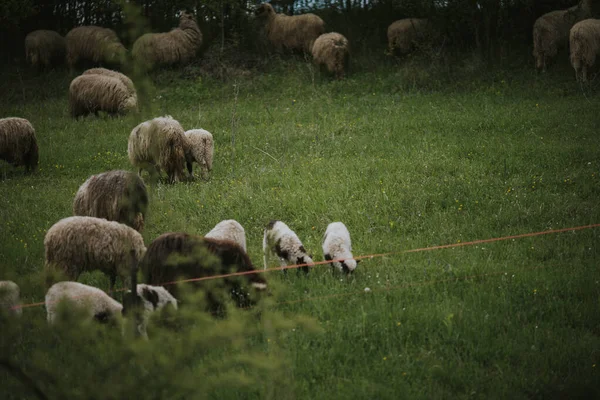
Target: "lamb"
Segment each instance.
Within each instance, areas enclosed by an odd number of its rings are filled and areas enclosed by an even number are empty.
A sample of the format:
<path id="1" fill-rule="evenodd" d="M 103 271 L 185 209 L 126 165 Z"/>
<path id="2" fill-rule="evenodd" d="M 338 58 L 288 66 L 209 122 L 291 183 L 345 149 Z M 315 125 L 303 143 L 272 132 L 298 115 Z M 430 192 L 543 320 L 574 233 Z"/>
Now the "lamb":
<path id="1" fill-rule="evenodd" d="M 336 268 L 341 272 L 348 274 L 353 272 L 356 268 L 359 261 L 353 259 L 350 236 L 348 229 L 342 222 L 334 222 L 329 224 L 324 235 L 322 246 L 325 260 L 344 260 L 342 261 L 332 261 L 330 264 L 332 268 Z"/>
<path id="2" fill-rule="evenodd" d="M 66 46 L 65 39 L 57 32 L 50 30 L 37 30 L 29 33 L 25 39 L 25 53 L 28 64 L 38 69 L 46 68 L 65 62 Z"/>
<path id="3" fill-rule="evenodd" d="M 47 321 L 51 324 L 58 322 L 64 314 L 61 312 L 72 312 L 71 308 L 63 308 L 62 304 L 66 302 L 70 307 L 74 307 L 81 312 L 89 320 L 93 320 L 103 323 L 115 322 L 119 320 L 122 312 L 122 305 L 100 289 L 76 282 L 68 281 L 64 281 L 52 285 L 45 296 L 45 305 L 47 313 Z"/>
<path id="4" fill-rule="evenodd" d="M 142 179 L 134 173 L 122 170 L 114 170 L 90 176 L 80 187 L 76 194 L 73 204 L 73 214 L 77 216 L 87 216 L 101 218 L 126 224 L 139 232 L 143 231 L 145 214 L 148 206 L 148 195 L 146 187 Z"/>
<path id="5" fill-rule="evenodd" d="M 565 10 L 558 10 L 547 13 L 538 18 L 535 22 L 533 28 L 533 55 L 536 61 L 536 69 L 539 71 L 545 71 L 548 63 L 557 55 L 558 51 L 568 46 L 569 42 L 569 31 L 574 24 L 587 18 L 591 18 L 591 0 L 584 0 L 577 5 Z"/>
<path id="6" fill-rule="evenodd" d="M 0 158 L 6 161 L 16 167 L 21 166 L 25 166 L 27 172 L 34 171 L 37 167 L 39 155 L 37 141 L 34 128 L 28 120 L 21 118 L 12 117 L 0 119 Z"/>
<path id="7" fill-rule="evenodd" d="M 310 264 L 307 266 L 300 267 L 306 274 L 313 263 L 312 256 L 308 255 L 298 236 L 282 221 L 271 220 L 264 231 L 263 243 L 264 269 L 267 269 L 270 257 L 273 253 L 278 256 L 280 262 L 280 266 L 285 267 L 288 262 L 292 264 Z"/>
<path id="8" fill-rule="evenodd" d="M 312 50 L 313 59 L 316 64 L 327 69 L 329 73 L 334 74 L 337 79 L 343 78 L 348 68 L 349 54 L 349 42 L 344 36 L 338 33 L 333 32 L 331 33 L 326 33 L 319 36 L 314 43 Z"/>
<path id="9" fill-rule="evenodd" d="M 69 68 L 73 69 L 76 64 L 81 61 L 86 61 L 95 64 L 115 64 L 119 65 L 124 63 L 127 52 L 125 48 L 114 31 L 110 29 L 96 26 L 82 26 L 75 28 L 68 32 L 65 38 L 66 42 L 67 62 Z"/>
<path id="10" fill-rule="evenodd" d="M 166 171 L 169 183 L 177 181 L 183 180 L 184 176 L 184 165 L 186 161 L 185 155 L 188 148 L 187 140 L 184 131 L 179 122 L 169 116 L 155 118 L 142 123 L 135 127 L 131 132 L 128 143 L 128 154 L 130 162 L 133 166 L 138 168 L 138 172 L 141 177 L 142 169 L 147 169 L 154 168 L 160 177 L 162 168 Z"/>
<path id="11" fill-rule="evenodd" d="M 265 23 L 266 33 L 269 42 L 279 51 L 286 49 L 302 51 L 307 54 L 310 54 L 313 44 L 317 38 L 325 32 L 325 23 L 321 18 L 314 14 L 310 13 L 301 15 L 291 16 L 276 13 L 271 5 L 267 3 L 262 3 L 255 11 L 255 16 Z"/>
<path id="12" fill-rule="evenodd" d="M 5 313 L 9 315 L 20 316 L 22 315 L 22 310 L 20 307 L 20 291 L 19 286 L 15 283 L 11 281 L 0 281 L 0 313 Z"/>
<path id="13" fill-rule="evenodd" d="M 574 25 L 570 31 L 570 58 L 571 64 L 575 70 L 577 81 L 587 82 L 588 78 L 588 70 L 594 66 L 596 57 L 600 51 L 600 19 L 586 19 Z"/>
<path id="14" fill-rule="evenodd" d="M 138 38 L 133 45 L 132 52 L 133 58 L 144 67 L 150 69 L 157 66 L 165 66 L 177 64 L 187 64 L 194 58 L 197 52 L 202 45 L 203 37 L 193 15 L 189 13 L 183 12 L 180 17 L 179 27 L 164 33 L 147 33 Z"/>
<path id="15" fill-rule="evenodd" d="M 179 293 L 177 285 L 172 284 L 177 278 L 199 278 L 226 274 L 230 272 L 247 272 L 244 276 L 246 284 L 242 283 L 238 277 L 229 277 L 212 280 L 209 285 L 204 281 L 196 281 L 192 283 L 196 286 L 205 290 L 207 306 L 207 311 L 216 316 L 224 315 L 225 308 L 222 296 L 218 293 L 226 291 L 239 307 L 244 308 L 254 304 L 253 296 L 248 292 L 249 287 L 261 292 L 267 289 L 267 284 L 265 279 L 253 272 L 255 268 L 245 251 L 237 244 L 231 241 L 197 236 L 179 232 L 162 234 L 151 243 L 140 265 L 146 283 L 153 285 L 165 284 L 169 292 L 178 299 Z"/>
<path id="16" fill-rule="evenodd" d="M 128 316 L 130 308 L 137 306 L 139 304 L 143 306 L 142 317 L 140 323 L 137 327 L 138 331 L 143 338 L 148 338 L 147 331 L 147 326 L 150 318 L 154 312 L 170 306 L 177 311 L 178 307 L 178 302 L 163 286 L 153 286 L 145 284 L 136 284 L 136 295 L 131 297 L 131 290 L 123 296 L 123 316 Z"/>
<path id="17" fill-rule="evenodd" d="M 428 19 L 408 18 L 395 21 L 389 25 L 387 32 L 389 52 L 392 54 L 397 53 L 404 55 L 414 50 L 418 47 L 430 43 L 434 36 L 434 30 L 432 25 Z"/>
<path id="18" fill-rule="evenodd" d="M 193 178 L 193 171 L 192 164 L 194 161 L 201 166 L 202 176 L 207 179 L 212 168 L 214 149 L 213 137 L 211 133 L 203 129 L 195 129 L 184 132 L 187 139 L 186 162 L 188 171 L 191 178 Z"/>
<path id="19" fill-rule="evenodd" d="M 103 75 L 108 76 L 119 79 L 127 88 L 130 95 L 135 97 L 137 105 L 137 93 L 134 85 L 131 79 L 122 73 L 112 70 L 104 68 L 92 68 L 83 72 L 82 75 Z"/>
<path id="20" fill-rule="evenodd" d="M 86 74 L 76 77 L 71 83 L 69 89 L 69 104 L 71 116 L 75 118 L 93 113 L 97 116 L 99 111 L 103 111 L 113 115 L 123 115 L 129 112 L 137 110 L 137 94 L 129 92 L 131 91 L 119 78 L 106 75 L 94 74 Z"/>
<path id="21" fill-rule="evenodd" d="M 48 273 L 56 270 L 63 271 L 70 280 L 76 280 L 83 271 L 99 270 L 109 276 L 111 292 L 115 284 L 117 275 L 124 280 L 128 278 L 131 261 L 139 261 L 144 255 L 146 251 L 142 236 L 136 230 L 120 223 L 99 218 L 83 216 L 73 216 L 61 220 L 54 224 L 47 232 L 44 240 L 45 254 L 45 267 Z"/>
<path id="22" fill-rule="evenodd" d="M 222 240 L 229 240 L 236 243 L 245 251 L 247 251 L 246 244 L 245 231 L 241 224 L 231 218 L 230 220 L 224 220 L 220 222 L 209 232 L 205 236 L 206 238 L 210 238 Z"/>

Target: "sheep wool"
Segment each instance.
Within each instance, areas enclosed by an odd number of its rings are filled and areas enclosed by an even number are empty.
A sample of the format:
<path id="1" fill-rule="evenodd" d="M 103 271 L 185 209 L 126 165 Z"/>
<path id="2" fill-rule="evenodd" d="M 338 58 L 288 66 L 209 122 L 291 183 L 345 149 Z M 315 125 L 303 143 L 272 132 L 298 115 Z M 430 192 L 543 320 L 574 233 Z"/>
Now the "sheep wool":
<path id="1" fill-rule="evenodd" d="M 176 310 L 178 309 L 178 302 L 163 286 L 153 286 L 145 284 L 138 284 L 136 287 L 136 299 L 131 299 L 131 290 L 123 297 L 123 308 L 122 312 L 123 316 L 127 316 L 131 307 L 135 306 L 138 302 L 142 304 L 143 309 L 142 316 L 140 323 L 137 327 L 138 331 L 142 337 L 147 338 L 147 325 L 153 313 L 169 306 Z"/>
<path id="2" fill-rule="evenodd" d="M 94 64 L 122 64 L 125 59 L 127 51 L 113 30 L 96 26 L 83 26 L 75 28 L 68 32 L 65 37 L 66 43 L 67 63 L 72 70 L 79 61 L 90 62 Z"/>
<path id="3" fill-rule="evenodd" d="M 167 174 L 168 180 L 171 183 L 183 180 L 184 176 L 184 166 L 186 161 L 185 156 L 188 146 L 184 131 L 179 122 L 169 116 L 160 117 L 141 123 L 133 129 L 130 135 L 128 143 L 128 156 L 132 165 L 137 168 L 140 176 L 143 169 L 149 170 L 153 169 L 160 175 L 163 168 Z"/>
<path id="4" fill-rule="evenodd" d="M 65 38 L 55 31 L 47 30 L 37 30 L 29 33 L 25 39 L 25 51 L 27 63 L 37 69 L 46 68 L 65 62 L 66 46 Z"/>
<path id="5" fill-rule="evenodd" d="M 180 17 L 179 27 L 175 28 L 168 32 L 162 33 L 147 33 L 138 38 L 133 45 L 132 52 L 133 58 L 142 66 L 149 69 L 158 66 L 164 66 L 189 63 L 194 57 L 202 45 L 203 37 L 193 14 L 183 12 Z"/>
<path id="6" fill-rule="evenodd" d="M 206 238 L 210 238 L 222 240 L 229 240 L 236 243 L 246 252 L 246 244 L 245 231 L 242 225 L 238 222 L 232 219 L 229 220 L 224 220 L 220 222 L 210 231 L 205 235 Z"/>
<path id="7" fill-rule="evenodd" d="M 326 68 L 328 72 L 333 74 L 338 79 L 343 78 L 348 68 L 349 54 L 349 42 L 344 36 L 335 32 L 320 35 L 316 40 L 312 48 L 312 53 L 315 64 Z"/>
<path id="8" fill-rule="evenodd" d="M 394 21 L 387 29 L 388 45 L 390 53 L 399 53 L 403 55 L 415 50 L 415 48 L 430 42 L 433 36 L 433 27 L 427 19 L 409 18 Z"/>
<path id="9" fill-rule="evenodd" d="M 97 321 L 103 323 L 114 321 L 120 317 L 122 310 L 122 305 L 100 289 L 76 282 L 64 281 L 52 285 L 45 296 L 45 305 L 47 313 L 47 319 L 48 323 L 55 323 L 59 321 L 61 316 L 61 312 L 70 312 L 74 308 L 83 313 L 87 319 Z M 69 307 L 63 308 L 62 303 L 67 302 Z"/>
<path id="10" fill-rule="evenodd" d="M 45 254 L 45 269 L 50 270 L 56 269 L 64 272 L 70 280 L 76 280 L 83 271 L 99 270 L 109 276 L 112 290 L 118 275 L 125 281 L 129 276 L 131 262 L 141 260 L 146 251 L 142 236 L 136 230 L 120 223 L 99 218 L 83 216 L 73 216 L 61 220 L 54 224 L 47 232 L 44 240 Z M 130 259 L 133 254 L 134 260 Z"/>
<path id="11" fill-rule="evenodd" d="M 83 72 L 82 75 L 101 75 L 108 76 L 119 79 L 127 88 L 130 96 L 135 97 L 137 104 L 137 93 L 134 85 L 131 79 L 122 73 L 112 70 L 104 68 L 92 68 Z"/>
<path id="12" fill-rule="evenodd" d="M 350 236 L 348 229 L 342 222 L 336 222 L 329 224 L 324 235 L 322 247 L 325 260 L 338 260 L 345 259 L 342 261 L 334 261 L 330 263 L 333 268 L 337 268 L 340 272 L 351 273 L 356 269 L 358 261 L 353 259 Z"/>
<path id="13" fill-rule="evenodd" d="M 18 306 L 20 306 L 20 291 L 19 286 L 15 283 L 11 281 L 0 281 L 0 313 L 6 313 L 10 315 L 18 316 L 22 316 L 22 309 Z"/>
<path id="14" fill-rule="evenodd" d="M 283 221 L 272 220 L 268 224 L 264 231 L 263 242 L 264 269 L 267 269 L 271 255 L 275 255 L 279 258 L 280 266 L 285 267 L 289 264 L 313 264 L 312 256 L 308 255 L 302 243 L 294 231 L 292 231 Z M 300 269 L 307 273 L 309 270 L 309 266 L 304 266 Z"/>
<path id="15" fill-rule="evenodd" d="M 167 282 L 172 282 L 179 278 L 198 278 L 226 274 L 232 271 L 237 272 L 254 272 L 255 268 L 245 251 L 237 244 L 231 241 L 197 236 L 181 232 L 174 232 L 164 234 L 155 239 L 150 245 L 140 265 L 145 280 L 148 284 L 157 285 Z M 212 281 L 208 284 L 202 280 L 188 283 L 206 291 L 207 310 L 214 315 L 222 315 L 225 309 L 223 295 L 228 294 L 236 303 L 240 307 L 247 307 L 255 303 L 249 290 L 264 291 L 267 287 L 266 280 L 257 273 L 249 273 L 239 277 L 227 277 Z M 178 285 L 167 285 L 167 290 L 178 299 L 179 294 Z"/>
<path id="16" fill-rule="evenodd" d="M 96 217 L 119 222 L 127 225 L 140 232 L 143 230 L 145 214 L 148 206 L 148 195 L 146 187 L 142 179 L 134 173 L 122 170 L 114 170 L 91 176 L 80 187 L 76 194 L 73 204 L 73 215 Z"/>
<path id="17" fill-rule="evenodd" d="M 570 31 L 570 60 L 573 67 L 578 81 L 587 82 L 589 69 L 593 68 L 597 56 L 600 51 L 600 19 L 586 19 L 574 25 Z"/>
<path id="18" fill-rule="evenodd" d="M 129 89 L 119 78 L 106 75 L 94 74 L 86 74 L 76 77 L 71 83 L 69 89 L 69 103 L 71 116 L 75 118 L 92 113 L 97 115 L 101 110 L 112 115 L 118 114 L 122 115 L 137 109 L 137 97 L 135 93 L 132 94 Z"/>
<path id="19" fill-rule="evenodd" d="M 577 22 L 591 17 L 591 0 L 583 0 L 581 3 L 566 10 L 558 10 L 547 13 L 538 18 L 535 22 L 533 28 L 533 55 L 535 59 L 535 66 L 538 71 L 545 71 L 549 62 L 554 58 L 562 48 L 566 48 L 569 43 L 569 31 Z"/>
<path id="20" fill-rule="evenodd" d="M 263 3 L 255 9 L 255 14 L 265 25 L 267 38 L 272 45 L 279 51 L 286 49 L 303 51 L 305 53 L 310 54 L 313 44 L 317 38 L 325 32 L 325 22 L 318 16 L 311 13 L 301 15 L 291 16 L 276 13 L 270 3 Z"/>
<path id="21" fill-rule="evenodd" d="M 34 128 L 28 120 L 21 118 L 12 117 L 0 119 L 0 159 L 4 160 L 16 167 L 25 165 L 26 171 L 34 171 L 37 167 L 39 155 L 38 150 L 38 146 Z"/>
<path id="22" fill-rule="evenodd" d="M 195 162 L 199 164 L 202 172 L 202 176 L 208 178 L 209 174 L 212 169 L 214 150 L 214 143 L 212 134 L 204 129 L 193 129 L 185 132 L 188 146 L 186 152 L 186 162 L 188 171 L 191 177 L 193 177 L 193 168 L 192 163 Z"/>

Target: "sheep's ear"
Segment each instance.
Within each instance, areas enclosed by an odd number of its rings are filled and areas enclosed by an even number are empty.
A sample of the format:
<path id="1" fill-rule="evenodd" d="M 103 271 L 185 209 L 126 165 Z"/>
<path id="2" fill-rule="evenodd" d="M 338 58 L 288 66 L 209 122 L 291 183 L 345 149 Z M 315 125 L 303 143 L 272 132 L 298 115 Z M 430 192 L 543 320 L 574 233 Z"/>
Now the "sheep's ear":
<path id="1" fill-rule="evenodd" d="M 329 254 L 325 254 L 324 257 L 326 261 L 331 261 L 332 259 L 331 255 Z"/>
<path id="2" fill-rule="evenodd" d="M 142 291 L 142 296 L 144 299 L 152 304 L 154 309 L 156 309 L 159 301 L 159 297 L 156 291 L 152 290 L 148 288 L 144 288 Z"/>

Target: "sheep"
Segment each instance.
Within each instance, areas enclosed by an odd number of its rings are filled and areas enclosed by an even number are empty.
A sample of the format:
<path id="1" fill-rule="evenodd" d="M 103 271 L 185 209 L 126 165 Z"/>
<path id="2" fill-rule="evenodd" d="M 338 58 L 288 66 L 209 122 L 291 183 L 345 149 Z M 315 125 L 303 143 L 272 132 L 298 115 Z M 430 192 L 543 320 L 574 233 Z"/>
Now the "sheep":
<path id="1" fill-rule="evenodd" d="M 176 310 L 178 309 L 178 302 L 163 286 L 153 286 L 145 284 L 136 284 L 136 296 L 132 296 L 130 291 L 123 296 L 123 308 L 122 312 L 123 316 L 127 316 L 130 309 L 140 304 L 143 306 L 142 318 L 140 322 L 137 326 L 137 330 L 142 337 L 148 338 L 147 331 L 147 326 L 150 318 L 153 312 L 157 311 L 169 306 Z"/>
<path id="2" fill-rule="evenodd" d="M 342 222 L 334 222 L 329 224 L 324 235 L 323 240 L 322 247 L 325 260 L 344 260 L 342 261 L 332 261 L 330 264 L 332 268 L 336 268 L 340 271 L 348 274 L 353 272 L 356 268 L 359 261 L 353 259 L 350 236 L 348 229 Z"/>
<path id="3" fill-rule="evenodd" d="M 150 69 L 156 66 L 165 66 L 177 64 L 187 64 L 194 58 L 197 52 L 202 45 L 203 37 L 193 15 L 189 13 L 183 12 L 180 17 L 179 27 L 164 33 L 148 33 L 143 35 L 136 40 L 133 45 L 132 52 L 133 58 L 145 68 Z"/>
<path id="4" fill-rule="evenodd" d="M 395 21 L 389 25 L 387 32 L 389 52 L 392 54 L 397 53 L 404 55 L 416 49 L 418 47 L 430 43 L 433 38 L 434 34 L 433 26 L 428 19 L 408 18 Z"/>
<path id="5" fill-rule="evenodd" d="M 123 115 L 129 112 L 137 110 L 137 95 L 131 93 L 128 87 L 118 78 L 110 76 L 97 74 L 87 74 L 76 77 L 71 83 L 69 89 L 69 104 L 71 116 L 75 118 L 93 113 L 97 116 L 99 111 L 103 111 L 113 115 Z"/>
<path id="6" fill-rule="evenodd" d="M 20 307 L 20 291 L 19 286 L 15 283 L 11 281 L 0 281 L 0 313 L 5 313 L 9 315 L 20 316 L 22 315 L 22 310 Z"/>
<path id="7" fill-rule="evenodd" d="M 49 30 L 38 30 L 28 33 L 25 39 L 25 48 L 26 60 L 32 67 L 39 69 L 46 68 L 65 62 L 66 46 L 65 38 L 55 31 Z"/>
<path id="8" fill-rule="evenodd" d="M 349 54 L 349 42 L 344 36 L 336 32 L 321 34 L 316 40 L 312 48 L 312 54 L 315 64 L 326 68 L 328 72 L 334 74 L 337 79 L 343 78 L 348 68 Z"/>
<path id="9" fill-rule="evenodd" d="M 87 216 L 101 218 L 126 224 L 139 232 L 143 231 L 145 213 L 148 206 L 148 195 L 146 187 L 142 179 L 134 173 L 122 170 L 114 170 L 91 176 L 81 185 L 76 194 L 73 204 L 73 215 L 80 216 Z"/>
<path id="10" fill-rule="evenodd" d="M 113 77 L 118 79 L 127 87 L 128 91 L 131 96 L 135 97 L 137 104 L 137 95 L 135 87 L 131 79 L 122 73 L 108 69 L 104 68 L 92 68 L 83 72 L 82 75 L 103 75 Z"/>
<path id="11" fill-rule="evenodd" d="M 281 268 L 287 266 L 288 262 L 292 264 L 309 264 L 311 267 L 313 263 L 312 256 L 308 254 L 297 235 L 286 224 L 281 221 L 275 220 L 271 220 L 267 225 L 264 231 L 263 242 L 264 269 L 267 269 L 269 260 L 271 255 L 274 254 L 279 258 Z M 302 266 L 301 268 L 306 274 L 309 270 L 309 266 Z"/>
<path id="12" fill-rule="evenodd" d="M 179 232 L 162 234 L 150 244 L 146 253 L 140 264 L 145 282 L 152 285 L 164 284 L 172 295 L 178 298 L 179 294 L 178 286 L 173 284 L 177 278 L 200 278 L 227 274 L 232 271 L 244 273 L 245 280 L 247 285 L 242 284 L 239 277 L 226 277 L 213 280 L 209 283 L 202 281 L 194 281 L 195 286 L 206 290 L 205 294 L 207 307 L 207 311 L 216 316 L 224 315 L 225 308 L 221 297 L 215 289 L 228 292 L 239 308 L 248 307 L 255 304 L 248 291 L 248 286 L 258 291 L 267 290 L 267 284 L 265 279 L 253 272 L 255 268 L 245 251 L 237 244 L 231 241 L 197 236 Z"/>
<path id="13" fill-rule="evenodd" d="M 230 220 L 224 220 L 220 222 L 209 232 L 205 236 L 206 238 L 210 238 L 222 240 L 228 240 L 232 241 L 236 243 L 245 251 L 247 251 L 246 244 L 245 231 L 241 224 L 231 218 Z"/>
<path id="14" fill-rule="evenodd" d="M 568 46 L 569 42 L 569 32 L 571 28 L 577 22 L 591 17 L 591 0 L 584 0 L 579 4 L 568 9 L 552 11 L 543 15 L 536 20 L 533 27 L 533 55 L 535 59 L 535 66 L 538 71 L 545 71 L 548 63 L 557 55 L 558 51 Z"/>
<path id="15" fill-rule="evenodd" d="M 314 14 L 310 13 L 301 15 L 291 16 L 276 13 L 271 5 L 267 3 L 262 3 L 255 11 L 256 17 L 265 24 L 266 34 L 269 41 L 278 51 L 286 50 L 298 50 L 310 55 L 313 44 L 317 38 L 325 32 L 325 23 L 321 18 Z"/>
<path id="16" fill-rule="evenodd" d="M 184 165 L 186 161 L 185 155 L 188 150 L 188 144 L 184 131 L 179 122 L 169 116 L 160 117 L 141 123 L 133 129 L 130 135 L 128 143 L 128 156 L 130 161 L 133 166 L 138 168 L 138 173 L 141 177 L 142 169 L 149 169 L 154 167 L 160 178 L 162 168 L 167 174 L 167 178 L 170 183 L 183 180 L 184 176 Z"/>
<path id="17" fill-rule="evenodd" d="M 203 129 L 193 129 L 185 132 L 188 145 L 186 153 L 186 162 L 188 171 L 191 178 L 193 178 L 193 173 L 192 164 L 194 161 L 201 166 L 202 176 L 208 178 L 208 175 L 212 169 L 214 146 L 213 137 L 211 133 Z"/>
<path id="18" fill-rule="evenodd" d="M 576 76 L 576 80 L 584 82 L 588 81 L 588 69 L 594 66 L 597 54 L 600 52 L 600 19 L 586 19 L 574 25 L 570 31 L 570 58 L 571 64 L 575 70 Z"/>
<path id="19" fill-rule="evenodd" d="M 52 285 L 45 295 L 45 305 L 47 313 L 47 319 L 48 323 L 53 324 L 59 321 L 65 310 L 62 305 L 64 303 L 81 311 L 86 318 L 90 320 L 94 320 L 101 323 L 106 323 L 118 321 L 121 315 L 123 309 L 122 305 L 100 289 L 87 285 L 76 282 L 68 281 L 64 281 Z"/>
<path id="20" fill-rule="evenodd" d="M 110 288 L 112 292 L 118 274 L 124 281 L 129 275 L 129 266 L 132 261 L 139 261 L 146 251 L 142 236 L 136 230 L 120 223 L 99 218 L 83 216 L 73 216 L 62 219 L 53 225 L 47 232 L 44 239 L 45 255 L 45 268 L 48 273 L 58 270 L 63 271 L 70 280 L 76 280 L 83 271 L 99 270 L 108 275 L 110 279 Z"/>
<path id="21" fill-rule="evenodd" d="M 67 63 L 72 70 L 79 61 L 86 61 L 95 64 L 122 64 L 125 60 L 127 51 L 113 30 L 96 26 L 83 26 L 75 28 L 68 32 L 65 37 L 66 43 Z"/>
<path id="22" fill-rule="evenodd" d="M 37 167 L 39 157 L 38 146 L 34 128 L 28 120 L 21 118 L 12 117 L 0 119 L 0 158 L 6 161 L 16 167 L 21 166 L 25 166 L 27 172 L 35 171 Z"/>

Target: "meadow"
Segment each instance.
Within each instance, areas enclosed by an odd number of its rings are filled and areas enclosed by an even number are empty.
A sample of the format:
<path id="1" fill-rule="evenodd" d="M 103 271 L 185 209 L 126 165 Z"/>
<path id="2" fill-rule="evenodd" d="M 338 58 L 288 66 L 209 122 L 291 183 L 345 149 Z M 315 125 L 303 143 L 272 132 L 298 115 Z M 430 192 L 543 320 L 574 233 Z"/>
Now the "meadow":
<path id="1" fill-rule="evenodd" d="M 215 162 L 210 180 L 173 184 L 149 180 L 150 206 L 143 235 L 147 245 L 165 231 L 205 234 L 220 220 L 234 218 L 245 227 L 249 254 L 256 266 L 262 267 L 262 233 L 269 219 L 282 219 L 297 233 L 316 260 L 322 260 L 321 240 L 328 223 L 342 220 L 351 232 L 354 256 L 394 252 L 398 254 L 363 259 L 355 273 L 347 278 L 321 264 L 307 276 L 272 272 L 266 275 L 275 295 L 263 306 L 261 323 L 240 311 L 239 322 L 203 320 L 189 336 L 195 345 L 217 348 L 212 352 L 192 352 L 175 384 L 160 375 L 160 368 L 171 368 L 167 357 L 188 357 L 161 329 L 145 348 L 162 348 L 160 357 L 147 355 L 147 375 L 138 376 L 137 390 L 154 390 L 158 398 L 392 399 L 405 398 L 600 398 L 600 282 L 598 228 L 411 253 L 406 250 L 600 223 L 599 95 L 578 85 L 567 67 L 536 76 L 532 68 L 458 69 L 450 73 L 387 61 L 356 68 L 346 81 L 323 80 L 304 60 L 285 60 L 258 73 L 222 81 L 195 74 L 194 69 L 163 71 L 137 83 L 143 103 L 141 113 L 120 118 L 90 117 L 74 121 L 68 114 L 67 91 L 72 76 L 61 70 L 38 76 L 21 69 L 4 70 L 0 116 L 23 116 L 34 124 L 40 149 L 39 170 L 31 176 L 0 161 L 0 277 L 20 283 L 23 303 L 43 301 L 45 290 L 41 282 L 44 234 L 57 220 L 71 215 L 74 192 L 90 175 L 112 169 L 132 169 L 127 158 L 127 139 L 133 127 L 144 120 L 169 113 L 187 129 L 204 127 L 215 137 Z M 0 332 L 0 356 L 11 359 L 42 382 L 50 382 L 36 368 L 54 371 L 54 380 L 73 387 L 70 398 L 91 398 L 84 388 L 96 388 L 95 398 L 123 398 L 124 393 L 107 386 L 116 378 L 101 368 L 119 363 L 135 369 L 130 359 L 109 350 L 98 357 L 83 337 L 60 341 L 64 331 L 48 333 L 43 306 L 24 309 L 19 328 Z M 0 370 L 0 391 L 5 399 L 35 396 L 7 372 Z M 99 274 L 86 274 L 79 280 L 106 289 L 109 281 Z M 67 357 L 70 347 L 99 364 L 97 369 Z M 210 380 L 217 370 L 229 378 Z M 222 365 L 234 355 L 239 365 Z M 97 377 L 96 387 L 81 377 Z M 245 353 L 255 361 L 238 361 Z M 211 360 L 214 369 L 200 369 Z M 220 336 L 231 340 L 221 347 Z M 93 331 L 100 338 L 112 334 Z M 51 393 L 51 383 L 41 383 Z"/>

